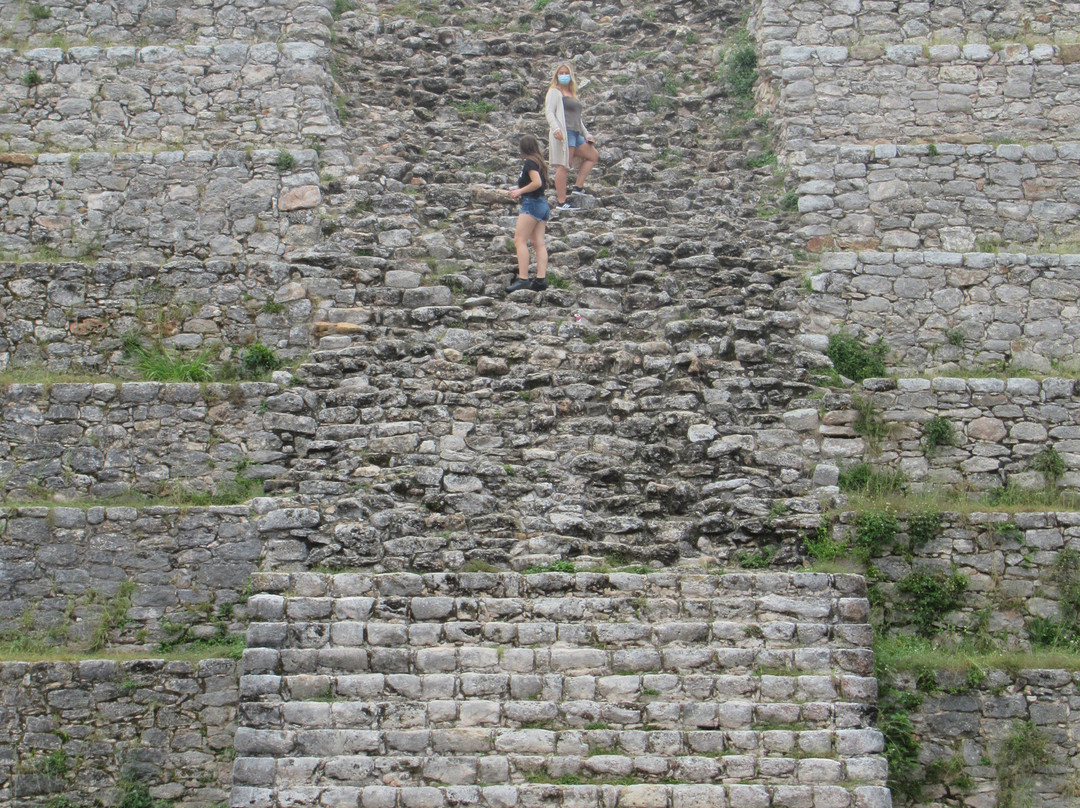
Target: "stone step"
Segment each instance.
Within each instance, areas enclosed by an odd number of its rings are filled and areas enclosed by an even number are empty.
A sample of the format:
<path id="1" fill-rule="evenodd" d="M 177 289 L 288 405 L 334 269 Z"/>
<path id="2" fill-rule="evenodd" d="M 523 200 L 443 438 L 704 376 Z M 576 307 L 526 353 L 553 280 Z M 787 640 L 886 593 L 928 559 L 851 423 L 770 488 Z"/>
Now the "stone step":
<path id="1" fill-rule="evenodd" d="M 661 699 L 668 703 L 734 699 L 768 704 L 771 700 L 812 701 L 847 699 L 873 701 L 877 683 L 873 677 L 845 674 L 814 675 L 792 670 L 717 675 L 713 674 L 576 675 L 469 672 L 468 664 L 444 673 L 401 674 L 359 673 L 335 673 L 318 670 L 297 670 L 289 657 L 272 666 L 264 649 L 249 649 L 244 658 L 244 674 L 241 684 L 242 695 L 270 702 L 276 694 L 290 700 L 337 699 L 361 698 L 366 700 L 389 701 L 491 697 L 522 700 L 539 699 L 554 703 L 566 698 L 614 703 L 648 704 Z"/>
<path id="2" fill-rule="evenodd" d="M 520 623 L 496 621 L 371 622 L 344 617 L 327 622 L 299 619 L 276 622 L 260 622 L 265 608 L 265 597 L 247 607 L 256 614 L 247 634 L 252 646 L 294 649 L 344 649 L 361 647 L 380 650 L 402 649 L 417 656 L 416 665 L 424 666 L 442 654 L 453 656 L 456 648 L 495 647 L 526 652 L 515 657 L 545 658 L 545 653 L 535 649 L 552 644 L 550 659 L 553 666 L 562 655 L 603 654 L 610 647 L 650 654 L 676 646 L 685 649 L 723 649 L 725 653 L 793 650 L 811 654 L 815 648 L 868 648 L 873 635 L 867 624 L 798 623 L 778 620 L 767 614 L 738 621 L 697 622 L 663 622 L 663 615 L 623 618 L 580 616 L 569 620 L 585 623 L 536 621 L 525 618 Z M 870 609 L 865 602 L 859 606 L 867 615 Z"/>
<path id="3" fill-rule="evenodd" d="M 490 728 L 482 727 L 423 729 L 400 729 L 367 732 L 354 743 L 369 743 L 363 750 L 367 754 L 391 757 L 408 754 L 438 754 L 446 757 L 490 755 L 527 755 L 591 757 L 596 755 L 651 756 L 666 758 L 743 756 L 846 759 L 880 754 L 883 749 L 883 736 L 878 729 L 802 729 L 798 723 L 774 729 L 669 730 L 591 729 Z M 277 726 L 329 727 L 330 715 L 326 710 L 307 709 L 302 720 L 292 723 L 285 721 Z M 274 729 L 272 722 L 264 722 L 246 727 L 242 740 L 252 749 L 258 750 L 270 736 L 249 736 L 248 729 Z M 329 705 L 296 704 L 295 717 L 305 709 Z M 273 715 L 275 711 L 265 710 L 262 715 Z"/>
<path id="4" fill-rule="evenodd" d="M 314 784 L 337 784 L 358 787 L 392 782 L 414 786 L 520 784 L 534 782 L 558 782 L 567 777 L 606 782 L 626 777 L 640 783 L 713 783 L 726 780 L 754 781 L 760 783 L 839 784 L 847 782 L 884 782 L 887 775 L 887 762 L 881 757 L 854 757 L 842 760 L 814 755 L 793 757 L 730 754 L 720 757 L 654 755 L 638 756 L 599 754 L 589 757 L 565 753 L 552 758 L 549 753 L 505 754 L 489 756 L 439 754 L 423 751 L 391 756 L 363 753 L 362 744 L 353 745 L 353 754 L 335 754 L 340 744 L 324 737 L 326 752 L 318 748 L 274 762 L 274 757 L 238 758 L 234 771 L 234 784 L 256 786 L 272 783 L 279 789 Z"/>
<path id="5" fill-rule="evenodd" d="M 766 808 L 772 806 L 812 806 L 816 808 L 892 808 L 891 794 L 884 785 L 838 785 L 729 783 L 725 784 L 676 784 L 580 785 L 538 784 L 431 787 L 417 786 L 298 786 L 282 789 L 264 786 L 234 786 L 229 808 L 287 808 L 298 805 L 357 806 L 364 808 L 450 808 L 454 806 L 475 806 L 485 808 Z"/>
<path id="6" fill-rule="evenodd" d="M 676 568 L 647 574 L 631 572 L 540 572 L 528 575 L 514 572 L 414 573 L 357 574 L 353 573 L 282 572 L 259 573 L 253 577 L 253 592 L 314 598 L 373 597 L 415 598 L 428 596 L 478 598 L 483 597 L 528 599 L 561 596 L 623 596 L 632 592 L 635 597 L 674 598 L 674 608 L 682 609 L 684 600 L 708 604 L 719 595 L 730 593 L 740 598 L 773 594 L 808 595 L 835 598 L 864 598 L 866 593 L 866 582 L 862 575 L 809 572 L 767 572 L 708 575 Z"/>
<path id="7" fill-rule="evenodd" d="M 756 726 L 792 730 L 860 729 L 871 724 L 874 707 L 868 703 L 835 701 L 762 703 L 731 701 L 721 704 L 674 702 L 656 702 L 646 705 L 604 703 L 584 700 L 559 702 L 477 700 L 434 700 L 427 702 L 245 702 L 241 709 L 244 727 L 271 743 L 283 733 L 293 741 L 317 739 L 319 733 L 333 731 L 343 738 L 350 738 L 359 730 L 369 731 L 428 730 L 486 726 L 510 729 L 615 727 L 626 730 L 678 730 L 724 729 L 753 730 Z"/>
<path id="8" fill-rule="evenodd" d="M 873 652 L 863 648 L 832 649 L 828 645 L 814 648 L 760 649 L 732 647 L 728 644 L 613 650 L 585 647 L 554 647 L 549 650 L 526 648 L 505 649 L 502 661 L 497 661 L 501 644 L 454 648 L 429 648 L 371 647 L 358 639 L 355 646 L 333 646 L 327 641 L 307 638 L 308 646 L 280 652 L 283 663 L 296 672 L 345 673 L 442 673 L 462 669 L 472 672 L 558 673 L 595 676 L 649 672 L 684 673 L 741 673 L 792 669 L 800 673 L 827 674 L 842 670 L 863 677 L 873 671 Z M 247 639 L 249 647 L 271 648 L 287 639 L 290 631 L 283 624 L 249 624 Z"/>

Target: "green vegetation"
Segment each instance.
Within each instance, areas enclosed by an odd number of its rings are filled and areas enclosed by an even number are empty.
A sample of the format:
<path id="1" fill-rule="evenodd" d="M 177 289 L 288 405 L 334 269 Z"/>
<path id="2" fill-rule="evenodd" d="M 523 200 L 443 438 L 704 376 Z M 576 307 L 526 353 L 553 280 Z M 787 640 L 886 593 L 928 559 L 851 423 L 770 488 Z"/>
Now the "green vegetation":
<path id="1" fill-rule="evenodd" d="M 929 509 L 922 509 L 908 513 L 906 518 L 909 541 L 909 550 L 914 550 L 925 545 L 939 536 L 942 529 L 943 517 L 940 511 Z"/>
<path id="2" fill-rule="evenodd" d="M 1042 473 L 1044 477 L 1046 488 L 1055 487 L 1066 470 L 1066 466 L 1063 457 L 1052 447 L 1044 447 L 1031 462 L 1031 468 Z"/>
<path id="3" fill-rule="evenodd" d="M 483 121 L 487 120 L 491 112 L 495 110 L 496 106 L 494 103 L 484 99 L 471 99 L 461 102 L 455 102 L 451 105 L 458 111 L 462 118 Z"/>
<path id="4" fill-rule="evenodd" d="M 933 454 L 940 447 L 956 445 L 956 431 L 952 422 L 943 416 L 937 415 L 929 419 L 923 428 L 923 444 L 927 455 Z"/>
<path id="5" fill-rule="evenodd" d="M 854 544 L 856 556 L 864 563 L 868 564 L 871 558 L 881 554 L 884 549 L 893 543 L 898 527 L 898 521 L 889 509 L 864 511 L 857 516 L 854 527 Z"/>
<path id="6" fill-rule="evenodd" d="M 1027 802 L 1023 798 L 1029 781 L 1036 767 L 1052 762 L 1047 749 L 1047 739 L 1033 723 L 1024 721 L 1017 721 L 1010 733 L 1004 740 L 995 764 L 998 772 L 999 785 L 998 808 L 1019 808 Z"/>
<path id="7" fill-rule="evenodd" d="M 297 162 L 295 157 L 288 151 L 284 150 L 280 150 L 274 164 L 276 170 L 280 173 L 285 173 L 294 169 Z"/>
<path id="8" fill-rule="evenodd" d="M 899 493 L 906 481 L 906 476 L 901 470 L 883 469 L 876 469 L 868 463 L 862 462 L 853 465 L 841 470 L 839 477 L 839 487 L 842 492 L 862 495 L 873 498 L 884 497 Z"/>
<path id="9" fill-rule="evenodd" d="M 571 285 L 570 281 L 554 273 L 548 272 L 546 275 L 546 279 L 549 287 L 555 289 L 569 289 Z"/>
<path id="10" fill-rule="evenodd" d="M 788 190 L 780 198 L 778 204 L 781 211 L 788 212 L 796 212 L 798 209 L 799 196 L 794 190 Z"/>
<path id="11" fill-rule="evenodd" d="M 723 77 L 733 97 L 745 103 L 752 103 L 754 85 L 757 78 L 757 56 L 749 34 L 744 31 L 736 35 L 732 49 L 727 54 L 724 66 Z"/>
<path id="12" fill-rule="evenodd" d="M 910 597 L 907 607 L 918 632 L 924 636 L 929 637 L 936 633 L 939 619 L 959 606 L 963 595 L 968 585 L 967 578 L 955 572 L 949 575 L 938 572 L 912 571 L 897 583 L 897 589 Z"/>
<path id="13" fill-rule="evenodd" d="M 1058 586 L 1060 618 L 1035 617 L 1028 623 L 1027 628 L 1033 646 L 1042 649 L 1058 649 L 1080 653 L 1080 551 L 1069 548 L 1060 552 L 1053 568 L 1052 579 Z"/>
<path id="14" fill-rule="evenodd" d="M 37 70 L 31 69 L 23 76 L 22 81 L 28 88 L 32 88 L 41 84 L 43 80 L 42 76 Z"/>
<path id="15" fill-rule="evenodd" d="M 205 351 L 190 355 L 170 351 L 159 343 L 145 349 L 141 344 L 129 349 L 134 357 L 136 367 L 146 380 L 152 381 L 173 382 L 207 382 L 213 379 L 210 363 L 211 357 L 210 352 Z"/>
<path id="16" fill-rule="evenodd" d="M 881 441 L 891 435 L 894 430 L 895 426 L 884 421 L 871 398 L 856 395 L 852 397 L 852 405 L 856 411 L 856 417 L 852 424 L 853 430 L 864 439 L 868 449 L 874 453 L 879 452 Z"/>
<path id="17" fill-rule="evenodd" d="M 747 167 L 752 169 L 777 164 L 777 156 L 770 148 L 746 160 Z"/>
<path id="18" fill-rule="evenodd" d="M 557 561 L 547 565 L 537 565 L 531 566 L 523 570 L 523 574 L 528 575 L 532 574 L 552 572 L 573 573 L 577 571 L 574 563 L 569 561 Z"/>
<path id="19" fill-rule="evenodd" d="M 31 18 L 35 20 L 44 20 L 52 17 L 52 12 L 48 7 L 38 4 L 32 4 L 29 8 Z"/>
<path id="20" fill-rule="evenodd" d="M 850 551 L 847 542 L 838 540 L 833 537 L 833 526 L 830 522 L 821 525 L 812 533 L 804 537 L 803 542 L 808 556 L 816 561 L 829 562 L 844 558 Z"/>
<path id="21" fill-rule="evenodd" d="M 345 13 L 356 9 L 357 7 L 356 3 L 351 0 L 334 0 L 332 14 L 334 19 L 338 19 Z"/>
<path id="22" fill-rule="evenodd" d="M 738 565 L 745 569 L 764 569 L 770 566 L 777 553 L 777 548 L 768 547 L 756 552 L 739 551 L 735 555 L 735 560 Z"/>
<path id="23" fill-rule="evenodd" d="M 826 354 L 832 361 L 838 373 L 857 382 L 861 382 L 867 378 L 886 376 L 884 359 L 888 352 L 887 345 L 880 339 L 872 345 L 867 346 L 860 338 L 843 331 L 829 335 L 829 342 Z"/>
<path id="24" fill-rule="evenodd" d="M 469 560 L 457 571 L 466 573 L 475 572 L 483 572 L 490 573 L 503 571 L 497 567 L 487 562 L 480 560 Z"/>
<path id="25" fill-rule="evenodd" d="M 240 361 L 243 372 L 246 378 L 258 379 L 282 367 L 282 362 L 273 350 L 260 342 L 256 342 L 240 352 Z"/>

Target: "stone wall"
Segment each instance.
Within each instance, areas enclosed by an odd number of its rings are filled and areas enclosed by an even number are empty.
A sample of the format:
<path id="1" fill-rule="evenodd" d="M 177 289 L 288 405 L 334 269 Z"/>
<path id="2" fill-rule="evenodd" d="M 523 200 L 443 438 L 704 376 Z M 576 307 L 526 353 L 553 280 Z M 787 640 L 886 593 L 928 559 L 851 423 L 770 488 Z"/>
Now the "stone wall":
<path id="1" fill-rule="evenodd" d="M 894 142 L 918 141 L 971 143 L 994 136 L 1030 143 L 1076 140 L 1080 137 L 1080 48 L 1069 46 L 1010 44 L 999 48 L 984 44 L 883 45 L 876 42 L 846 46 L 785 46 L 773 60 L 773 89 L 784 115 L 781 125 L 787 148 L 798 149 L 827 138 L 833 142 L 879 141 Z"/>
<path id="2" fill-rule="evenodd" d="M 170 506 L 93 506 L 85 509 L 65 507 L 17 507 L 0 510 L 0 631 L 7 642 L 21 642 L 30 647 L 114 648 L 127 647 L 145 651 L 195 640 L 221 641 L 244 629 L 246 595 L 265 546 L 278 546 L 307 535 L 321 522 L 317 511 L 300 509 L 287 499 L 256 498 L 242 505 L 181 508 Z"/>
<path id="3" fill-rule="evenodd" d="M 161 261 L 174 255 L 233 257 L 249 253 L 276 256 L 294 248 L 315 245 L 321 240 L 321 225 L 312 210 L 321 204 L 319 157 L 314 150 L 292 150 L 294 165 L 280 169 L 280 150 L 228 151 L 199 151 L 139 152 L 73 154 L 59 153 L 0 156 L 4 182 L 0 187 L 0 203 L 6 207 L 0 250 L 28 251 L 55 242 L 65 255 L 92 254 L 99 250 L 126 254 L 133 260 Z"/>
<path id="4" fill-rule="evenodd" d="M 201 638 L 224 639 L 227 634 L 244 631 L 243 591 L 261 553 L 261 539 L 247 505 L 184 510 L 172 507 L 133 508 L 120 506 L 80 508 L 13 508 L 0 511 L 0 627 L 9 642 L 20 635 L 36 644 L 82 647 L 89 645 L 155 647 L 156 643 Z"/>
<path id="5" fill-rule="evenodd" d="M 321 64 L 329 59 L 325 48 L 302 42 L 269 43 L 255 45 L 237 44 L 137 47 L 133 46 L 40 48 L 20 53 L 0 50 L 0 151 L 27 152 L 104 151 L 182 143 L 187 150 L 201 146 L 212 149 L 252 146 L 265 149 L 275 144 L 296 147 L 308 141 L 340 141 L 342 132 L 334 109 L 332 80 Z M 34 73 L 38 82 L 29 87 L 27 77 Z"/>
<path id="6" fill-rule="evenodd" d="M 283 476 L 296 450 L 294 435 L 314 432 L 314 422 L 301 395 L 271 383 L 214 384 L 133 382 L 123 384 L 88 383 L 12 384 L 0 393 L 4 416 L 0 424 L 0 492 L 8 498 L 31 497 L 44 492 L 70 498 L 79 496 L 108 497 L 135 491 L 153 496 L 180 489 L 206 493 L 235 483 L 239 476 L 262 480 Z"/>
<path id="7" fill-rule="evenodd" d="M 31 13 L 29 2 L 8 2 L 0 10 L 0 44 L 25 42 L 38 47 L 52 43 L 57 37 L 75 44 L 132 44 L 145 42 L 186 41 L 253 40 L 274 41 L 280 38 L 328 42 L 332 23 L 333 0 L 239 0 L 235 2 L 202 0 L 174 0 L 123 2 L 119 0 L 48 0 L 49 16 L 41 20 Z"/>
<path id="8" fill-rule="evenodd" d="M 1034 37 L 1052 41 L 1056 36 L 1067 33 L 1075 23 L 1075 4 L 1066 0 L 935 0 L 915 3 L 873 2 L 857 0 L 763 0 L 753 14 L 753 24 L 766 56 L 775 55 L 783 43 L 806 45 L 850 45 L 866 41 L 885 44 L 917 42 L 931 44 L 952 41 L 1013 41 L 1022 37 Z"/>
<path id="9" fill-rule="evenodd" d="M 229 796 L 238 695 L 238 664 L 228 659 L 210 659 L 194 662 L 88 660 L 76 662 L 0 662 L 0 803 L 23 808 L 40 808 L 61 795 L 75 804 L 118 804 L 122 792 L 117 783 L 124 778 L 144 780 L 154 798 L 173 799 L 175 808 L 205 808 L 225 804 Z"/>
<path id="10" fill-rule="evenodd" d="M 887 359 L 891 366 L 913 371 L 937 370 L 946 373 L 959 368 L 1001 363 L 1050 374 L 1053 362 L 1071 363 L 1080 351 L 1078 316 L 1080 257 L 1068 254 L 1025 255 L 1021 254 L 914 252 L 827 253 L 821 258 L 820 273 L 811 278 L 812 292 L 800 306 L 809 333 L 826 334 L 843 329 L 860 335 L 869 343 L 883 338 L 891 350 Z"/>
<path id="11" fill-rule="evenodd" d="M 1074 492 L 1080 487 L 1080 408 L 1076 379 L 970 378 L 937 377 L 933 379 L 914 378 L 867 380 L 860 395 L 869 402 L 889 433 L 880 438 L 872 462 L 903 470 L 913 491 L 932 490 L 953 486 L 976 494 L 995 490 L 1007 483 L 1022 488 L 1042 488 L 1046 481 L 1042 472 L 1031 469 L 1033 460 L 1041 451 L 1052 448 L 1060 454 L 1066 468 L 1057 485 Z M 833 393 L 826 396 L 817 431 L 819 457 L 823 464 L 847 465 L 863 458 L 868 448 L 866 440 L 857 434 L 853 426 L 857 416 L 851 393 Z M 926 421 L 937 415 L 946 419 L 954 426 L 954 445 L 928 447 L 924 435 Z"/>
<path id="12" fill-rule="evenodd" d="M 994 636 L 1002 647 L 1031 648 L 1027 628 L 1033 618 L 1062 619 L 1060 606 L 1061 588 L 1057 566 L 1062 550 L 1080 551 L 1080 512 L 1004 513 L 969 513 L 943 512 L 936 537 L 923 544 L 911 542 L 909 514 L 897 514 L 899 526 L 895 543 L 871 561 L 882 577 L 876 585 L 876 599 L 886 626 L 913 628 L 906 596 L 897 590 L 896 584 L 912 571 L 962 574 L 969 584 L 958 609 L 941 617 L 939 627 L 947 632 L 979 629 Z M 859 514 L 849 512 L 842 514 L 835 530 L 836 536 L 852 536 Z"/>
<path id="13" fill-rule="evenodd" d="M 968 806 L 1000 806 L 1000 763 L 1009 759 L 1002 754 L 1003 741 L 1030 722 L 1038 737 L 1043 738 L 1049 762 L 1031 767 L 1023 765 L 1014 804 L 1026 804 L 1049 808 L 1070 808 L 1076 805 L 1076 785 L 1080 772 L 1080 713 L 1076 706 L 1080 697 L 1080 674 L 1071 671 L 1026 669 L 1018 672 L 987 670 L 977 681 L 964 674 L 937 671 L 935 683 L 922 682 L 922 688 L 933 687 L 933 692 L 924 695 L 921 706 L 910 714 L 917 738 L 920 742 L 919 769 L 913 776 L 924 781 L 922 797 L 915 806 L 963 805 Z M 899 676 L 896 686 L 911 693 L 921 689 L 914 675 Z M 955 759 L 961 766 L 950 771 L 946 764 Z M 959 781 L 963 775 L 971 779 L 967 785 Z"/>
<path id="14" fill-rule="evenodd" d="M 1031 145 L 945 144 L 904 145 L 812 146 L 789 154 L 789 163 L 801 183 L 798 189 L 802 228 L 798 232 L 810 242 L 844 248 L 912 250 L 935 248 L 959 252 L 973 251 L 982 242 L 1056 245 L 1076 238 L 1080 208 L 1080 143 L 1061 142 Z"/>
<path id="15" fill-rule="evenodd" d="M 102 261 L 92 264 L 0 263 L 0 370 L 38 366 L 53 373 L 93 373 L 125 378 L 133 375 L 132 359 L 122 352 L 124 336 L 139 333 L 146 341 L 159 340 L 171 349 L 202 350 L 220 344 L 224 360 L 256 341 L 272 348 L 282 359 L 294 359 L 313 346 L 310 322 L 315 306 L 349 305 L 355 298 L 355 288 L 349 287 L 350 271 L 336 272 L 309 265 L 293 266 L 277 261 L 205 261 L 178 258 L 165 264 Z"/>

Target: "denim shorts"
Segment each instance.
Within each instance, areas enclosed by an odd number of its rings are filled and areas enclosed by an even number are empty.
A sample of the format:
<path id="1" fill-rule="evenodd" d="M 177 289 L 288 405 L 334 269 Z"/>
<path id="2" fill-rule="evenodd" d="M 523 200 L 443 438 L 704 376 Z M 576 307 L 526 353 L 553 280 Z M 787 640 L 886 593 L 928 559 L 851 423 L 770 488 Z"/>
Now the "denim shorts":
<path id="1" fill-rule="evenodd" d="M 571 130 L 567 129 L 568 144 L 570 147 L 575 148 L 585 144 L 587 141 L 583 135 L 575 130 Z"/>
<path id="2" fill-rule="evenodd" d="M 520 213 L 527 214 L 540 221 L 548 221 L 550 217 L 550 206 L 544 197 L 538 197 L 522 196 Z"/>

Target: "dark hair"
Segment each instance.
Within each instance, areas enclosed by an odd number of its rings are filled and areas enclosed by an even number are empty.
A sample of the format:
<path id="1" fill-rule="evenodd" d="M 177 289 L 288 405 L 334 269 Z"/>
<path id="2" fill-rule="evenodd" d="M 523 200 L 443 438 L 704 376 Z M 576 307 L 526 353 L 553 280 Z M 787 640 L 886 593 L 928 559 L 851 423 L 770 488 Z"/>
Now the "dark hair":
<path id="1" fill-rule="evenodd" d="M 538 164 L 543 184 L 546 186 L 548 182 L 548 167 L 541 153 L 539 144 L 536 138 L 531 135 L 523 135 L 519 141 L 519 146 L 522 157 L 532 160 Z"/>

